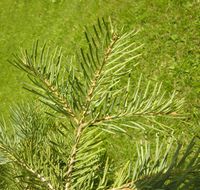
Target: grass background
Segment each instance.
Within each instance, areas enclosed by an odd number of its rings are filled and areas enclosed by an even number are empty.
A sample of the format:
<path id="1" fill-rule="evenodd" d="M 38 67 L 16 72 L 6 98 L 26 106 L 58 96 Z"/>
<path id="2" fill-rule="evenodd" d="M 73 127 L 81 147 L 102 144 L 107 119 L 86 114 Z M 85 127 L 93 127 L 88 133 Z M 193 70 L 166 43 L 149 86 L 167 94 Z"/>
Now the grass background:
<path id="1" fill-rule="evenodd" d="M 9 64 L 7 60 L 12 58 L 12 53 L 16 53 L 20 47 L 30 48 L 34 40 L 39 39 L 42 43 L 46 41 L 55 46 L 57 45 L 63 47 L 65 54 L 73 55 L 75 49 L 84 44 L 83 36 L 84 26 L 94 24 L 98 17 L 106 17 L 111 16 L 114 22 L 128 30 L 133 28 L 140 29 L 140 33 L 136 36 L 136 41 L 140 43 L 144 43 L 143 54 L 139 61 L 140 63 L 134 74 L 136 79 L 142 71 L 144 76 L 144 81 L 150 80 L 155 81 L 163 81 L 164 85 L 164 89 L 170 92 L 174 89 L 179 92 L 179 97 L 184 97 L 186 102 L 184 110 L 191 115 L 180 125 L 176 120 L 171 125 L 175 126 L 175 131 L 177 134 L 182 133 L 188 138 L 195 134 L 199 134 L 200 104 L 200 11 L 200 0 L 155 0 L 151 1 L 141 0 L 76 0 L 72 1 L 68 0 L 6 0 L 1 0 L 0 3 L 0 100 L 0 113 L 7 115 L 10 106 L 17 102 L 24 101 L 32 101 L 32 96 L 27 92 L 22 89 L 23 83 L 26 79 L 23 73 Z M 121 137 L 117 140 L 123 145 L 127 139 L 122 140 Z M 128 154 L 129 146 L 126 151 L 120 154 Z"/>

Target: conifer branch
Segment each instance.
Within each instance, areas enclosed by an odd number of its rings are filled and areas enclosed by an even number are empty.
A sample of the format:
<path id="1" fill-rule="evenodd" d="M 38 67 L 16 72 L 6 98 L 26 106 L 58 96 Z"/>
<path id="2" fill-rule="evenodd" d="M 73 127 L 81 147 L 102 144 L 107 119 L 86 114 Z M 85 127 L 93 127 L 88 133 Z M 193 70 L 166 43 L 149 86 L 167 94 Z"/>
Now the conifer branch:
<path id="1" fill-rule="evenodd" d="M 117 35 L 117 34 L 114 33 L 112 37 L 110 45 L 108 46 L 104 54 L 104 57 L 102 63 L 100 67 L 96 72 L 94 76 L 94 78 L 91 83 L 91 87 L 89 89 L 86 99 L 86 109 L 83 114 L 87 113 L 87 111 L 89 107 L 89 105 L 93 96 L 93 94 L 97 85 L 98 80 L 99 81 L 103 68 L 107 62 L 108 59 L 110 54 L 111 54 L 112 50 L 112 49 L 119 38 Z"/>
<path id="2" fill-rule="evenodd" d="M 75 122 L 76 123 L 78 124 L 78 119 L 75 114 L 70 107 L 67 102 L 63 97 L 63 95 L 62 97 L 58 91 L 55 86 L 51 85 L 49 81 L 46 79 L 44 80 L 42 80 L 48 88 L 52 94 L 56 97 L 63 106 L 64 108 L 69 114 L 73 119 Z"/>
<path id="3" fill-rule="evenodd" d="M 0 126 L 0 148 L 3 154 L 3 165 L 11 161 L 13 168 L 18 167 L 20 171 L 16 171 L 16 175 L 24 174 L 22 178 L 18 178 L 22 185 L 30 183 L 30 188 L 42 188 L 52 190 L 62 189 L 67 190 L 132 190 L 159 187 L 177 187 L 184 186 L 184 190 L 191 184 L 195 184 L 197 177 L 192 176 L 193 172 L 199 176 L 199 151 L 192 153 L 194 146 L 194 141 L 192 141 L 185 152 L 181 151 L 179 145 L 175 152 L 171 154 L 172 147 L 171 138 L 163 153 L 162 146 L 157 139 L 154 155 L 150 155 L 150 146 L 146 141 L 141 146 L 137 146 L 138 159 L 134 161 L 134 167 L 128 162 L 116 176 L 110 174 L 112 165 L 105 158 L 102 131 L 118 131 L 122 133 L 126 132 L 124 128 L 135 128 L 140 129 L 151 128 L 155 129 L 151 122 L 158 123 L 164 132 L 164 127 L 158 121 L 154 121 L 154 117 L 165 116 L 177 117 L 183 101 L 175 99 L 175 92 L 168 99 L 159 84 L 155 84 L 153 89 L 149 82 L 145 88 L 141 82 L 141 77 L 136 85 L 131 83 L 131 76 L 132 68 L 139 63 L 133 60 L 141 55 L 136 52 L 141 46 L 136 45 L 133 36 L 138 32 L 134 31 L 118 33 L 112 24 L 99 19 L 97 25 L 93 26 L 93 30 L 85 32 L 88 48 L 86 53 L 83 48 L 77 58 L 79 63 L 64 69 L 61 65 L 62 51 L 57 49 L 52 53 L 43 46 L 40 53 L 38 53 L 38 43 L 34 44 L 31 54 L 24 50 L 21 58 L 16 55 L 13 64 L 27 73 L 33 85 L 27 86 L 28 90 L 40 96 L 40 100 L 59 114 L 64 114 L 65 121 L 60 121 L 64 125 L 51 129 L 56 125 L 57 119 L 46 122 L 49 118 L 40 118 L 31 113 L 31 109 L 15 114 L 12 128 L 18 128 L 11 135 L 7 135 L 6 126 Z M 123 78 L 128 76 L 128 80 L 125 86 Z M 179 155 L 183 155 L 181 159 L 177 159 Z M 178 176 L 179 171 L 183 173 Z"/>
<path id="4" fill-rule="evenodd" d="M 32 174 L 38 179 L 50 190 L 56 190 L 49 181 L 50 180 L 48 180 L 42 175 L 35 171 L 31 168 L 24 164 L 17 161 L 17 165 L 18 164 L 22 167 L 23 167 L 29 172 Z"/>
<path id="5" fill-rule="evenodd" d="M 73 168 L 75 163 L 77 151 L 81 136 L 83 130 L 85 126 L 83 125 L 85 124 L 80 124 L 78 128 L 77 129 L 75 141 L 74 147 L 73 145 L 72 150 L 70 157 L 70 160 L 68 164 L 68 169 L 66 173 L 66 177 L 67 181 L 66 180 L 65 190 L 69 190 L 70 189 L 71 181 L 71 177 L 73 170 Z"/>
<path id="6" fill-rule="evenodd" d="M 85 127 L 87 127 L 89 123 L 86 122 L 85 119 L 87 115 L 87 112 L 91 102 L 91 99 L 97 83 L 99 79 L 103 68 L 111 52 L 114 45 L 118 39 L 117 35 L 115 34 L 114 33 L 110 44 L 106 49 L 105 53 L 104 54 L 104 58 L 100 67 L 101 68 L 97 70 L 91 83 L 91 87 L 89 89 L 88 93 L 86 97 L 86 106 L 81 115 L 82 115 L 81 119 L 80 119 L 76 134 L 75 143 L 72 149 L 72 151 L 70 155 L 70 160 L 68 164 L 68 169 L 66 173 L 66 177 L 67 181 L 65 186 L 65 190 L 69 190 L 70 189 L 71 177 L 73 170 L 74 165 L 76 158 L 77 151 L 81 136 L 83 131 Z"/>
<path id="7" fill-rule="evenodd" d="M 36 178 L 45 186 L 50 190 L 56 190 L 47 178 L 33 169 L 18 158 L 7 150 L 9 149 L 3 146 L 2 144 L 0 147 L 1 151 L 2 150 L 8 155 L 9 159 L 18 165 L 23 168 L 28 172 L 29 172 Z"/>
<path id="8" fill-rule="evenodd" d="M 91 120 L 90 125 L 98 125 L 104 122 L 109 121 L 113 121 L 118 120 L 123 118 L 127 118 L 137 116 L 141 116 L 141 117 L 145 116 L 146 117 L 163 116 L 168 115 L 174 117 L 178 115 L 176 112 L 166 113 L 155 113 L 151 112 L 153 113 L 134 113 L 128 114 L 124 113 L 126 114 L 112 115 L 108 115 L 104 117 Z"/>
<path id="9" fill-rule="evenodd" d="M 54 74 L 49 71 L 51 73 L 45 73 L 46 68 L 48 68 L 48 65 L 44 65 L 44 60 L 41 59 L 45 59 L 45 48 L 46 44 L 44 45 L 42 50 L 41 57 L 37 59 L 38 55 L 37 52 L 38 46 L 38 42 L 36 42 L 36 44 L 34 48 L 33 47 L 33 52 L 31 56 L 30 57 L 25 49 L 24 53 L 22 50 L 22 58 L 16 55 L 15 56 L 14 55 L 15 59 L 11 64 L 12 64 L 18 68 L 23 70 L 29 74 L 30 75 L 34 77 L 34 79 L 38 79 L 40 81 L 35 81 L 30 78 L 32 82 L 42 90 L 44 90 L 44 89 L 54 97 L 58 103 L 62 105 L 64 110 L 65 110 L 70 117 L 76 122 L 74 123 L 78 123 L 78 120 L 73 110 L 70 106 L 68 102 L 66 100 L 61 94 L 58 89 L 51 81 L 50 76 Z M 36 91 L 38 90 L 30 89 L 25 87 L 25 89 L 26 89 L 41 96 L 43 96 L 41 93 Z M 57 68 L 56 67 L 58 73 L 59 71 L 59 65 L 61 61 L 61 55 L 58 55 L 58 59 Z M 41 84 L 45 86 L 43 88 Z M 55 55 L 57 51 L 56 49 L 55 53 Z M 45 68 L 40 68 L 42 66 Z M 47 53 L 48 55 L 48 51 L 47 49 Z M 45 64 L 49 64 L 51 63 L 47 63 Z"/>

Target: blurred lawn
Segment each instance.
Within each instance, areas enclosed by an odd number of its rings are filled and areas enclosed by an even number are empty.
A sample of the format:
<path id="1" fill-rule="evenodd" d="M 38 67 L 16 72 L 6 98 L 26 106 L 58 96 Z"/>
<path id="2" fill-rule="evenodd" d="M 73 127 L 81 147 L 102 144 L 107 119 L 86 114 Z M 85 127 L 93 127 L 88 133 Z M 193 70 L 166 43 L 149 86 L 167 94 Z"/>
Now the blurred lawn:
<path id="1" fill-rule="evenodd" d="M 85 25 L 90 25 L 96 22 L 98 17 L 106 17 L 111 16 L 118 26 L 124 26 L 126 30 L 134 28 L 142 30 L 136 38 L 137 42 L 144 43 L 143 55 L 140 59 L 140 64 L 135 72 L 135 79 L 139 76 L 142 71 L 144 74 L 144 80 L 163 81 L 165 90 L 171 91 L 175 89 L 180 92 L 178 96 L 186 98 L 185 110 L 191 115 L 180 130 L 185 132 L 188 136 L 195 134 L 200 131 L 195 124 L 199 122 L 200 108 L 200 16 L 200 4 L 199 0 L 156 0 L 150 1 L 142 0 L 138 1 L 134 0 L 76 0 L 72 1 L 68 0 L 57 1 L 45 0 L 0 0 L 0 80 L 0 112 L 4 114 L 8 114 L 8 107 L 14 103 L 24 100 L 29 100 L 30 94 L 22 89 L 22 83 L 26 80 L 23 73 L 12 66 L 6 61 L 12 58 L 12 53 L 16 53 L 19 47 L 30 48 L 34 40 L 38 39 L 42 42 L 49 41 L 50 44 L 62 46 L 66 54 L 73 55 L 75 49 L 84 43 L 82 35 Z"/>

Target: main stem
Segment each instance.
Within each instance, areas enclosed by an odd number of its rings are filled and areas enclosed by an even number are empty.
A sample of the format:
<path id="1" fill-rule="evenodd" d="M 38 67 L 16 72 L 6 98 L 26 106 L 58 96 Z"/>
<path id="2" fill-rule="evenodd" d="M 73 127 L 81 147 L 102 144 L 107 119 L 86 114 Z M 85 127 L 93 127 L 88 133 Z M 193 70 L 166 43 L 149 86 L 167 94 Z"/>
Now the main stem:
<path id="1" fill-rule="evenodd" d="M 100 67 L 96 72 L 94 76 L 94 78 L 91 83 L 91 87 L 88 91 L 86 99 L 86 106 L 82 113 L 82 116 L 79 122 L 78 123 L 78 127 L 76 133 L 75 143 L 73 147 L 72 146 L 72 151 L 70 156 L 70 160 L 68 164 L 69 167 L 68 168 L 66 175 L 67 181 L 65 186 L 65 190 L 70 190 L 71 182 L 71 177 L 76 159 L 76 156 L 78 147 L 81 137 L 82 133 L 84 129 L 88 124 L 85 121 L 92 97 L 96 86 L 102 72 L 103 68 L 107 61 L 114 45 L 118 39 L 117 35 L 113 34 L 113 36 L 110 44 L 106 49 L 104 56 L 104 58 Z"/>
<path id="2" fill-rule="evenodd" d="M 70 156 L 71 158 L 68 164 L 69 166 L 69 167 L 66 174 L 67 178 L 67 181 L 65 186 L 65 190 L 69 190 L 71 182 L 71 176 L 73 169 L 76 158 L 77 151 L 78 145 L 80 141 L 81 135 L 85 125 L 81 122 L 80 121 L 79 127 L 77 129 L 75 141 L 75 143 L 72 149 L 71 155 Z"/>

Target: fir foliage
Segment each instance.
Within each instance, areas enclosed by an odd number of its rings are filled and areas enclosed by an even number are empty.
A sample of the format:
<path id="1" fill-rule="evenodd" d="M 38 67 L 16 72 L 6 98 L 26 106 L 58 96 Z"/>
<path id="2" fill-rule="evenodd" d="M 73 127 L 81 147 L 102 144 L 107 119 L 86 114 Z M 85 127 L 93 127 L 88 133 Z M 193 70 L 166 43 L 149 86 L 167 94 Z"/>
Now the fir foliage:
<path id="1" fill-rule="evenodd" d="M 199 152 L 195 144 L 198 138 L 192 139 L 190 144 L 185 148 L 173 141 L 173 138 L 168 139 L 168 143 L 162 143 L 157 136 L 155 153 L 146 140 L 137 146 L 138 158 L 133 162 L 125 163 L 120 171 L 115 171 L 111 160 L 106 155 L 106 148 L 104 144 L 105 132 L 129 134 L 128 128 L 147 130 L 155 128 L 152 123 L 162 126 L 160 130 L 164 130 L 163 125 L 155 119 L 162 117 L 179 117 L 183 100 L 177 99 L 175 91 L 170 95 L 163 93 L 162 84 L 154 84 L 154 88 L 149 82 L 144 88 L 142 84 L 142 75 L 138 80 L 137 84 L 132 84 L 131 76 L 137 63 L 136 58 L 140 56 L 139 50 L 141 46 L 135 42 L 134 37 L 138 31 L 125 32 L 123 29 L 119 30 L 112 25 L 111 21 L 107 22 L 103 19 L 99 19 L 96 25 L 85 29 L 85 36 L 88 47 L 80 49 L 72 59 L 65 59 L 61 48 L 51 49 L 46 43 L 42 46 L 35 42 L 31 51 L 22 50 L 20 55 L 15 55 L 11 63 L 28 74 L 31 83 L 24 87 L 37 95 L 48 108 L 43 108 L 40 104 L 33 106 L 24 104 L 12 110 L 10 123 L 2 121 L 0 129 L 0 159 L 1 177 L 0 188 L 4 189 L 79 190 L 147 190 L 176 189 L 185 190 L 199 188 L 200 167 Z M 176 149 L 171 148 L 176 144 Z"/>

